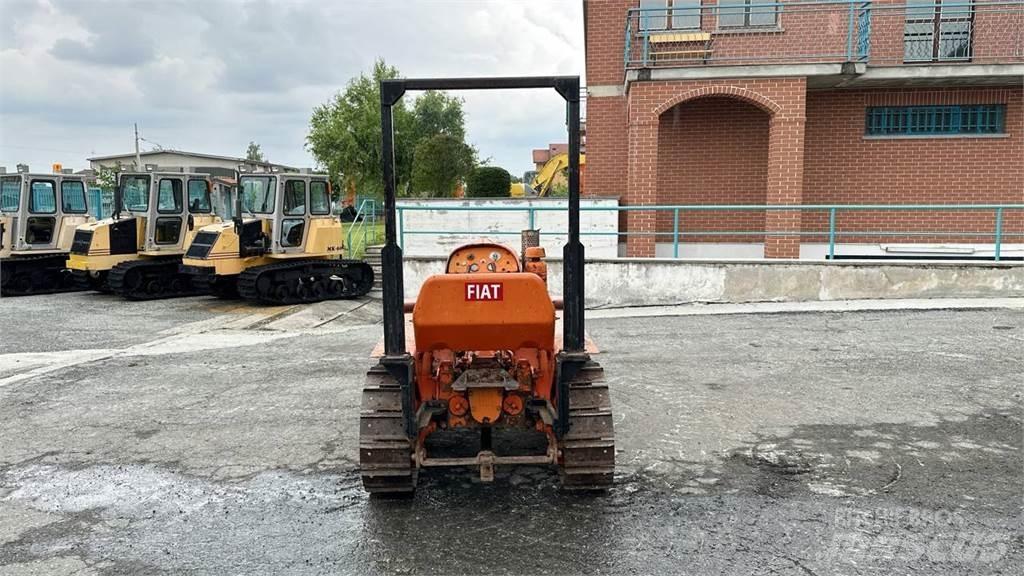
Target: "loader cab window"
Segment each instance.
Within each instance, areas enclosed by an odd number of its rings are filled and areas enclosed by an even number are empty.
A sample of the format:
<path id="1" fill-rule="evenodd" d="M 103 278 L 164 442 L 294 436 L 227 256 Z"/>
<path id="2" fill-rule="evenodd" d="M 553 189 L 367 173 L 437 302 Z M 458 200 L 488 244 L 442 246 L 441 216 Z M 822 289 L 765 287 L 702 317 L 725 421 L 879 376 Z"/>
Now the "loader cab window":
<path id="1" fill-rule="evenodd" d="M 182 226 L 182 217 L 165 216 L 167 217 L 157 217 L 155 224 L 154 235 L 154 242 L 159 245 L 177 244 L 180 238 Z"/>
<path id="2" fill-rule="evenodd" d="M 304 218 L 286 218 L 282 220 L 280 242 L 283 247 L 295 247 L 303 245 L 303 241 L 305 222 Z"/>
<path id="3" fill-rule="evenodd" d="M 182 211 L 182 181 L 177 179 L 161 179 L 159 185 L 157 205 L 157 211 L 162 214 L 180 214 Z"/>
<path id="4" fill-rule="evenodd" d="M 48 180 L 33 180 L 30 185 L 29 204 L 29 214 L 56 215 L 56 185 L 54 181 Z M 49 245 L 53 242 L 57 219 L 53 216 L 31 216 L 26 220 L 25 243 L 32 244 Z"/>
<path id="5" fill-rule="evenodd" d="M 284 203 L 283 210 L 284 214 L 289 216 L 305 214 L 305 182 L 301 180 L 289 180 L 285 182 Z"/>
<path id="6" fill-rule="evenodd" d="M 35 214 L 56 214 L 56 197 L 55 182 L 47 180 L 47 181 L 36 180 L 31 182 L 30 195 L 29 212 Z"/>
<path id="7" fill-rule="evenodd" d="M 201 214 L 212 212 L 211 199 L 209 189 L 205 180 L 197 179 L 190 179 L 188 182 L 188 198 L 189 212 L 195 214 Z"/>
<path id="8" fill-rule="evenodd" d="M 310 203 L 310 213 L 313 215 L 326 215 L 330 214 L 330 200 L 327 183 L 323 181 L 311 181 L 309 195 Z"/>
<path id="9" fill-rule="evenodd" d="M 69 181 L 62 181 L 61 186 L 62 211 L 67 214 L 83 214 L 87 213 L 87 207 L 84 183 L 80 181 L 71 180 Z"/>
<path id="10" fill-rule="evenodd" d="M 148 210 L 149 198 L 149 176 L 127 176 L 122 179 L 121 188 L 122 203 L 125 210 L 133 212 L 145 212 Z"/>
<path id="11" fill-rule="evenodd" d="M 271 214 L 275 211 L 276 191 L 276 178 L 268 176 L 243 176 L 240 180 L 240 185 L 245 211 L 254 214 Z"/>
<path id="12" fill-rule="evenodd" d="M 0 179 L 0 211 L 5 212 L 18 212 L 20 201 L 21 181 L 20 177 L 10 177 Z"/>

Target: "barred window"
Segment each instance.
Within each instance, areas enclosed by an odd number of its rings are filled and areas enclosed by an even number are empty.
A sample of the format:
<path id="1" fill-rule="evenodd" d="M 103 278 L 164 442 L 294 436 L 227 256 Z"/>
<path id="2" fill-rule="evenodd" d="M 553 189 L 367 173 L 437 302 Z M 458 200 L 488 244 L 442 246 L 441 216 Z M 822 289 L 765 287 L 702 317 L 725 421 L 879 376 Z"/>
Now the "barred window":
<path id="1" fill-rule="evenodd" d="M 865 134 L 869 136 L 955 135 L 1000 134 L 1005 133 L 1005 105 L 960 105 L 873 107 L 867 108 Z"/>

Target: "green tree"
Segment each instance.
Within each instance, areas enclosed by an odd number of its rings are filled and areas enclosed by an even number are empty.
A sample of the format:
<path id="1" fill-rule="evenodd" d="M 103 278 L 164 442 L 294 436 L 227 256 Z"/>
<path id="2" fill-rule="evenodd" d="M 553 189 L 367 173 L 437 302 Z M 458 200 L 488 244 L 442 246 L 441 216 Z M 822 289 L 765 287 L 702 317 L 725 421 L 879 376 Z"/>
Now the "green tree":
<path id="1" fill-rule="evenodd" d="M 451 97 L 442 92 L 434 91 L 427 91 L 417 98 L 414 103 L 412 113 L 414 121 L 414 137 L 419 141 L 437 134 L 442 134 L 454 137 L 461 141 L 465 140 L 463 102 L 461 98 Z"/>
<path id="2" fill-rule="evenodd" d="M 333 179 L 340 180 L 341 173 L 354 183 L 359 193 L 380 195 L 382 191 L 382 165 L 379 82 L 384 79 L 399 78 L 399 70 L 378 59 L 370 76 L 362 74 L 350 80 L 344 91 L 338 92 L 327 102 L 315 108 L 311 117 L 306 147 L 320 166 L 328 172 Z M 416 147 L 423 140 L 437 134 L 446 134 L 464 142 L 464 114 L 462 110 L 462 100 L 437 92 L 425 92 L 408 107 L 402 98 L 392 107 L 394 131 L 396 179 L 399 191 L 406 190 L 411 182 Z"/>
<path id="3" fill-rule="evenodd" d="M 505 170 L 499 167 L 482 166 L 473 170 L 467 181 L 467 195 L 474 197 L 508 197 L 510 192 L 511 178 L 510 174 Z"/>
<path id="4" fill-rule="evenodd" d="M 246 160 L 253 162 L 266 162 L 265 158 L 261 150 L 261 146 L 257 143 L 253 141 L 250 141 L 246 151 Z"/>
<path id="5" fill-rule="evenodd" d="M 415 148 L 411 183 L 416 195 L 426 197 L 451 197 L 460 181 L 472 171 L 475 164 L 475 151 L 456 136 L 441 133 L 424 138 Z"/>
<path id="6" fill-rule="evenodd" d="M 553 183 L 549 192 L 548 195 L 552 197 L 568 197 L 568 182 L 564 180 Z"/>
<path id="7" fill-rule="evenodd" d="M 113 192 L 117 185 L 118 175 L 123 170 L 119 162 L 115 167 L 111 167 L 99 166 L 96 171 L 96 182 L 99 188 L 105 192 Z"/>

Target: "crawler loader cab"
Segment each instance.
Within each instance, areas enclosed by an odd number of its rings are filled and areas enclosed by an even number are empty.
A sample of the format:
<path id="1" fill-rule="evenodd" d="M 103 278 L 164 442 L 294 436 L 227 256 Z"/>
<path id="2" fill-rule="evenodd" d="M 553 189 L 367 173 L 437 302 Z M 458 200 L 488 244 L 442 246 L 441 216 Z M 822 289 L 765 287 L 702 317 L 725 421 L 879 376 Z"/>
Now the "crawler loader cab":
<path id="1" fill-rule="evenodd" d="M 0 292 L 5 296 L 61 292 L 79 289 L 65 264 L 77 226 L 93 220 L 89 214 L 85 179 L 78 175 L 17 173 L 0 175 Z"/>
<path id="2" fill-rule="evenodd" d="M 360 417 L 360 466 L 364 488 L 371 493 L 412 493 L 421 469 L 444 466 L 479 467 L 481 481 L 493 481 L 495 467 L 528 464 L 557 466 L 566 489 L 604 489 L 612 483 L 614 470 L 614 440 L 610 398 L 601 367 L 592 360 L 585 346 L 583 286 L 584 249 L 579 240 L 579 77 L 534 77 L 528 78 L 414 79 L 381 81 L 386 243 L 382 251 L 384 341 L 377 365 L 368 372 Z M 564 304 L 561 320 L 556 315 L 557 303 L 549 296 L 543 249 L 538 246 L 524 248 L 522 256 L 499 244 L 479 243 L 464 246 L 451 253 L 444 274 L 432 275 L 422 284 L 409 320 L 405 315 L 402 252 L 396 241 L 395 182 L 392 107 L 406 90 L 495 89 L 502 88 L 553 88 L 567 101 L 569 211 L 568 241 L 563 250 Z M 536 239 L 536 230 L 524 234 L 524 241 Z M 440 454 L 442 444 L 456 454 Z M 405 338 L 408 319 L 413 338 Z"/>
<path id="3" fill-rule="evenodd" d="M 213 212 L 211 197 L 211 183 L 207 175 L 191 173 L 158 171 L 154 172 L 128 172 L 120 174 L 115 192 L 114 214 L 109 218 L 77 227 L 68 265 L 82 284 L 94 289 L 116 293 L 130 299 L 141 300 L 199 294 L 206 288 L 193 286 L 189 277 L 178 273 L 181 258 L 200 228 L 221 220 Z"/>
<path id="4" fill-rule="evenodd" d="M 202 229 L 183 259 L 181 269 L 198 283 L 205 283 L 216 296 L 243 298 L 268 304 L 289 304 L 364 296 L 373 286 L 373 270 L 364 262 L 344 259 L 344 228 L 340 219 L 332 214 L 330 182 L 324 174 L 253 173 L 239 175 L 234 220 Z"/>

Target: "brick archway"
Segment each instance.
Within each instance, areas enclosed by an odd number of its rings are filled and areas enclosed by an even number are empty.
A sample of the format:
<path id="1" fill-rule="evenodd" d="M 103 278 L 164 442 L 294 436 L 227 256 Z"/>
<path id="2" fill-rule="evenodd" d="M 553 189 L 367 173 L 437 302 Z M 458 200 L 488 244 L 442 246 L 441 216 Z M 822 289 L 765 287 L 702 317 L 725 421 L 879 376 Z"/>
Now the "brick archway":
<path id="1" fill-rule="evenodd" d="M 654 116 L 660 116 L 677 105 L 699 98 L 719 96 L 741 100 L 760 108 L 772 116 L 782 111 L 781 106 L 769 98 L 759 93 L 746 88 L 728 85 L 709 85 L 694 89 L 672 96 L 656 107 L 653 111 Z"/>
<path id="2" fill-rule="evenodd" d="M 745 98 L 712 93 L 694 97 L 680 98 L 678 103 L 666 109 L 659 115 L 658 130 L 656 204 L 669 206 L 690 205 L 767 205 L 769 142 L 771 115 L 766 109 Z M 764 210 L 686 210 L 679 213 L 661 211 L 656 216 L 656 255 L 690 257 L 755 258 L 763 255 L 766 223 Z"/>
<path id="3" fill-rule="evenodd" d="M 806 79 L 802 77 L 790 78 L 715 80 L 687 80 L 639 82 L 632 85 L 627 95 L 628 109 L 628 164 L 626 204 L 637 206 L 658 204 L 659 170 L 659 126 L 662 114 L 686 102 L 708 97 L 727 98 L 745 102 L 767 113 L 769 117 L 768 167 L 765 205 L 793 205 L 802 203 L 804 118 L 806 97 Z M 764 257 L 799 257 L 800 214 L 798 210 L 767 211 L 764 220 Z M 653 212 L 635 210 L 628 213 L 626 219 L 627 237 L 626 251 L 630 256 L 655 256 L 657 218 Z"/>

